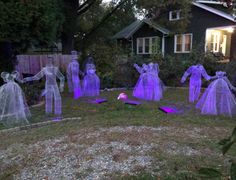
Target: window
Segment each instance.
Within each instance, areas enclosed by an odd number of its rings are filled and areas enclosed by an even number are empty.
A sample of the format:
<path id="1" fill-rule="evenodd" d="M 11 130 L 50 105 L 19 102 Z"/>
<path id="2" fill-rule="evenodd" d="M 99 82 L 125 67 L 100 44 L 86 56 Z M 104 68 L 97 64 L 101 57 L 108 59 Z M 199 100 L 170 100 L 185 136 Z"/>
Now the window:
<path id="1" fill-rule="evenodd" d="M 189 53 L 191 51 L 192 47 L 192 34 L 182 34 L 180 35 L 175 35 L 174 44 L 174 52 L 177 53 Z"/>
<path id="2" fill-rule="evenodd" d="M 169 20 L 172 21 L 179 20 L 181 17 L 181 10 L 178 10 L 174 11 L 170 11 L 169 14 Z"/>
<path id="3" fill-rule="evenodd" d="M 159 44 L 159 38 L 157 37 L 146 37 L 144 38 L 137 38 L 137 54 L 156 54 L 158 51 L 160 47 L 159 46 L 160 42 Z"/>
<path id="4" fill-rule="evenodd" d="M 211 51 L 214 52 L 219 52 L 220 46 L 220 32 L 216 32 L 218 31 L 214 32 L 211 34 L 211 45 L 210 43 Z"/>

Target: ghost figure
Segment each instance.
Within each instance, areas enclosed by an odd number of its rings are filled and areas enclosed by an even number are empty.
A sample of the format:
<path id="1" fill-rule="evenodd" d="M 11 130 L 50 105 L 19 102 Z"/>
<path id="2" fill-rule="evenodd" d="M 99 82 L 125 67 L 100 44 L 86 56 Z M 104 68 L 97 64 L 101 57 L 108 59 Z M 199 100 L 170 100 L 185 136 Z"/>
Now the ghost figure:
<path id="1" fill-rule="evenodd" d="M 19 74 L 16 70 L 10 74 L 6 72 L 2 72 L 1 75 L 2 79 L 4 80 L 5 84 L 0 87 L 0 122 L 2 122 L 6 127 L 10 127 L 28 124 L 27 116 L 28 117 L 30 116 L 30 112 L 27 103 L 26 104 L 24 93 L 23 93 L 21 88 L 20 87 L 14 80 L 16 80 L 20 82 L 22 82 L 19 78 Z"/>
<path id="2" fill-rule="evenodd" d="M 159 73 L 159 67 L 157 63 L 151 63 L 153 62 L 149 63 L 148 68 L 149 66 L 148 71 L 149 77 L 151 82 L 152 80 L 151 86 L 152 84 L 152 89 L 151 87 L 149 95 L 151 96 L 150 99 L 155 101 L 159 101 L 163 96 L 163 92 L 165 88 L 163 83 L 159 77 L 158 75 Z"/>
<path id="3" fill-rule="evenodd" d="M 92 57 L 88 57 L 87 62 L 85 68 L 85 75 L 83 81 L 83 96 L 99 96 L 100 92 L 100 80 L 98 76 L 96 74 L 96 70 L 95 66 L 93 62 L 93 58 Z"/>
<path id="4" fill-rule="evenodd" d="M 140 74 L 140 76 L 137 82 L 133 91 L 133 96 L 137 98 L 147 100 L 151 100 L 151 96 L 150 93 L 152 86 L 152 77 L 151 79 L 148 73 L 148 65 L 144 64 L 140 67 L 136 64 L 133 65 Z"/>
<path id="5" fill-rule="evenodd" d="M 71 51 L 72 59 L 67 68 L 67 76 L 69 92 L 74 92 L 74 99 L 78 99 L 82 95 L 80 83 L 79 74 L 79 64 L 77 60 L 78 58 L 77 51 Z"/>
<path id="6" fill-rule="evenodd" d="M 189 102 L 196 102 L 194 101 L 198 100 L 200 94 L 202 82 L 201 79 L 202 75 L 206 80 L 210 80 L 211 78 L 211 76 L 209 76 L 204 68 L 201 64 L 196 64 L 198 65 L 194 65 L 188 68 L 186 72 L 184 74 L 181 80 L 181 83 L 184 83 L 189 75 L 191 75 L 190 77 L 189 94 Z"/>
<path id="7" fill-rule="evenodd" d="M 236 89 L 230 82 L 226 76 L 226 73 L 221 71 L 217 71 L 215 76 L 211 78 L 217 78 L 212 82 L 210 84 L 196 105 L 196 109 L 197 108 L 201 110 L 201 114 L 220 115 L 230 116 L 230 117 L 234 114 L 236 114 L 236 99 L 231 91 L 231 90 L 236 91 Z"/>
<path id="8" fill-rule="evenodd" d="M 63 74 L 59 71 L 58 67 L 53 66 L 53 59 L 52 57 L 48 57 L 48 64 L 38 73 L 35 76 L 26 78 L 24 80 L 25 82 L 30 81 L 39 80 L 43 77 L 45 76 L 46 78 L 45 87 L 46 105 L 45 107 L 46 113 L 52 113 L 52 108 L 53 100 L 54 98 L 54 111 L 56 115 L 60 115 L 61 113 L 61 97 L 56 80 L 56 78 L 59 78 L 60 80 L 60 91 L 63 92 L 64 86 L 64 78 Z"/>
<path id="9" fill-rule="evenodd" d="M 142 68 L 140 67 L 136 64 L 133 65 L 140 74 L 140 76 L 138 82 L 137 82 L 133 92 L 133 96 L 137 98 L 152 101 L 158 101 L 162 98 L 163 94 L 164 86 L 162 82 L 158 76 L 159 70 L 158 64 L 156 63 L 149 63 L 148 65 L 144 64 L 143 63 Z"/>

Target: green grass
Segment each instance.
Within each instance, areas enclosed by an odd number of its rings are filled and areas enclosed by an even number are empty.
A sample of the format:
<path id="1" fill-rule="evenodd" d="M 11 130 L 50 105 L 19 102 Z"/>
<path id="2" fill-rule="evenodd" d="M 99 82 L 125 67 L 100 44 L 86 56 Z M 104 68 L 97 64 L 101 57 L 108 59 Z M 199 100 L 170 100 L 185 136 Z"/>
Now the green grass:
<path id="1" fill-rule="evenodd" d="M 200 127 L 218 127 L 233 128 L 235 125 L 235 119 L 221 116 L 205 116 L 200 114 L 198 110 L 195 109 L 193 104 L 188 104 L 188 90 L 176 89 L 168 89 L 165 93 L 163 99 L 159 102 L 150 102 L 144 101 L 140 106 L 135 106 L 123 104 L 121 101 L 117 101 L 117 97 L 120 91 L 104 92 L 100 95 L 108 99 L 108 103 L 98 104 L 100 105 L 87 103 L 88 98 L 82 98 L 78 100 L 74 100 L 71 94 L 65 93 L 62 94 L 63 98 L 62 99 L 63 103 L 62 107 L 63 115 L 62 113 L 63 118 L 72 117 L 81 117 L 82 119 L 78 121 L 73 121 L 65 123 L 59 123 L 31 130 L 25 134 L 20 138 L 17 136 L 12 136 L 10 141 L 6 140 L 11 143 L 4 142 L 6 141 L 0 137 L 0 145 L 13 143 L 15 141 L 30 142 L 33 140 L 40 140 L 54 136 L 61 135 L 70 131 L 75 131 L 81 128 L 86 128 L 93 127 L 97 128 L 101 127 L 122 126 L 136 125 L 137 126 L 150 126 L 154 127 L 161 126 L 172 126 L 183 127 L 187 126 Z M 43 106 L 30 109 L 32 116 L 29 120 L 32 123 L 49 120 L 54 116 L 45 116 L 44 105 Z M 172 104 L 182 107 L 187 110 L 183 114 L 175 115 L 168 115 L 158 110 L 158 107 L 164 105 L 169 105 Z M 124 91 L 129 97 L 133 96 L 131 91 Z"/>

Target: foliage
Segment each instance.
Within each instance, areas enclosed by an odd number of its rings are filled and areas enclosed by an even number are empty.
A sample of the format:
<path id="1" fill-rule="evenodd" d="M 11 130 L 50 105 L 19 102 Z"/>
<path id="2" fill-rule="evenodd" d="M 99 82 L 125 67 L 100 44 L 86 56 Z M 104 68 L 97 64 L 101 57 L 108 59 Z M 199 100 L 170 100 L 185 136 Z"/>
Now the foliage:
<path id="1" fill-rule="evenodd" d="M 43 87 L 44 89 L 44 85 L 42 83 L 36 82 L 34 82 L 30 83 L 32 82 L 29 83 L 21 84 L 21 87 L 25 95 L 26 101 L 29 106 L 34 105 L 38 103 L 42 100 L 41 94 L 42 92 Z"/>
<path id="2" fill-rule="evenodd" d="M 97 43 L 95 43 L 90 45 L 87 50 L 84 54 L 89 54 L 93 56 L 95 61 L 97 73 L 100 78 L 101 82 L 101 88 L 108 88 L 113 87 L 114 83 L 114 79 L 115 63 L 115 58 L 118 50 L 117 49 L 114 45 L 115 44 L 108 44 L 107 42 L 103 42 L 101 41 Z M 84 62 L 80 63 L 82 64 L 86 63 Z M 82 65 L 82 68 L 84 68 L 84 65 Z"/>
<path id="3" fill-rule="evenodd" d="M 232 61 L 230 62 L 226 65 L 225 70 L 227 73 L 227 75 L 234 86 L 236 86 L 236 70 L 235 72 L 236 68 L 236 61 Z"/>
<path id="4" fill-rule="evenodd" d="M 185 31 L 183 30 L 188 26 L 190 14 L 189 13 L 191 5 L 191 1 L 187 0 L 180 0 L 176 1 L 170 0 L 148 0 L 150 1 L 142 0 L 137 0 L 137 7 L 140 11 L 140 12 L 145 14 L 145 16 L 151 18 L 155 20 L 158 19 L 158 24 L 171 30 L 172 30 L 173 33 L 181 32 Z M 181 15 L 182 19 L 177 22 L 173 21 L 166 21 L 166 15 L 167 17 L 170 10 L 170 9 L 177 10 L 181 10 Z"/>
<path id="5" fill-rule="evenodd" d="M 0 42 L 10 42 L 14 44 L 18 51 L 25 51 L 31 44 L 36 45 L 42 45 L 49 44 L 55 41 L 58 37 L 61 31 L 61 26 L 64 18 L 61 12 L 61 4 L 60 0 L 24 0 L 20 1 L 16 0 L 2 0 L 0 3 Z"/>

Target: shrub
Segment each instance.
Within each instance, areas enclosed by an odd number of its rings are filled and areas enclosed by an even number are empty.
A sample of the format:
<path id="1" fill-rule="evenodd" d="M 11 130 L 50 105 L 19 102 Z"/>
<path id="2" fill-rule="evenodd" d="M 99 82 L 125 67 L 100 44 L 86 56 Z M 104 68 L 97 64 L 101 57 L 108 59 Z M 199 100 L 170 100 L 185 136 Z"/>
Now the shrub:
<path id="1" fill-rule="evenodd" d="M 38 103 L 42 100 L 41 94 L 43 89 L 44 89 L 44 84 L 39 82 L 28 82 L 30 83 L 21 84 L 22 91 L 23 91 L 25 95 L 26 101 L 29 106 L 34 105 Z"/>

